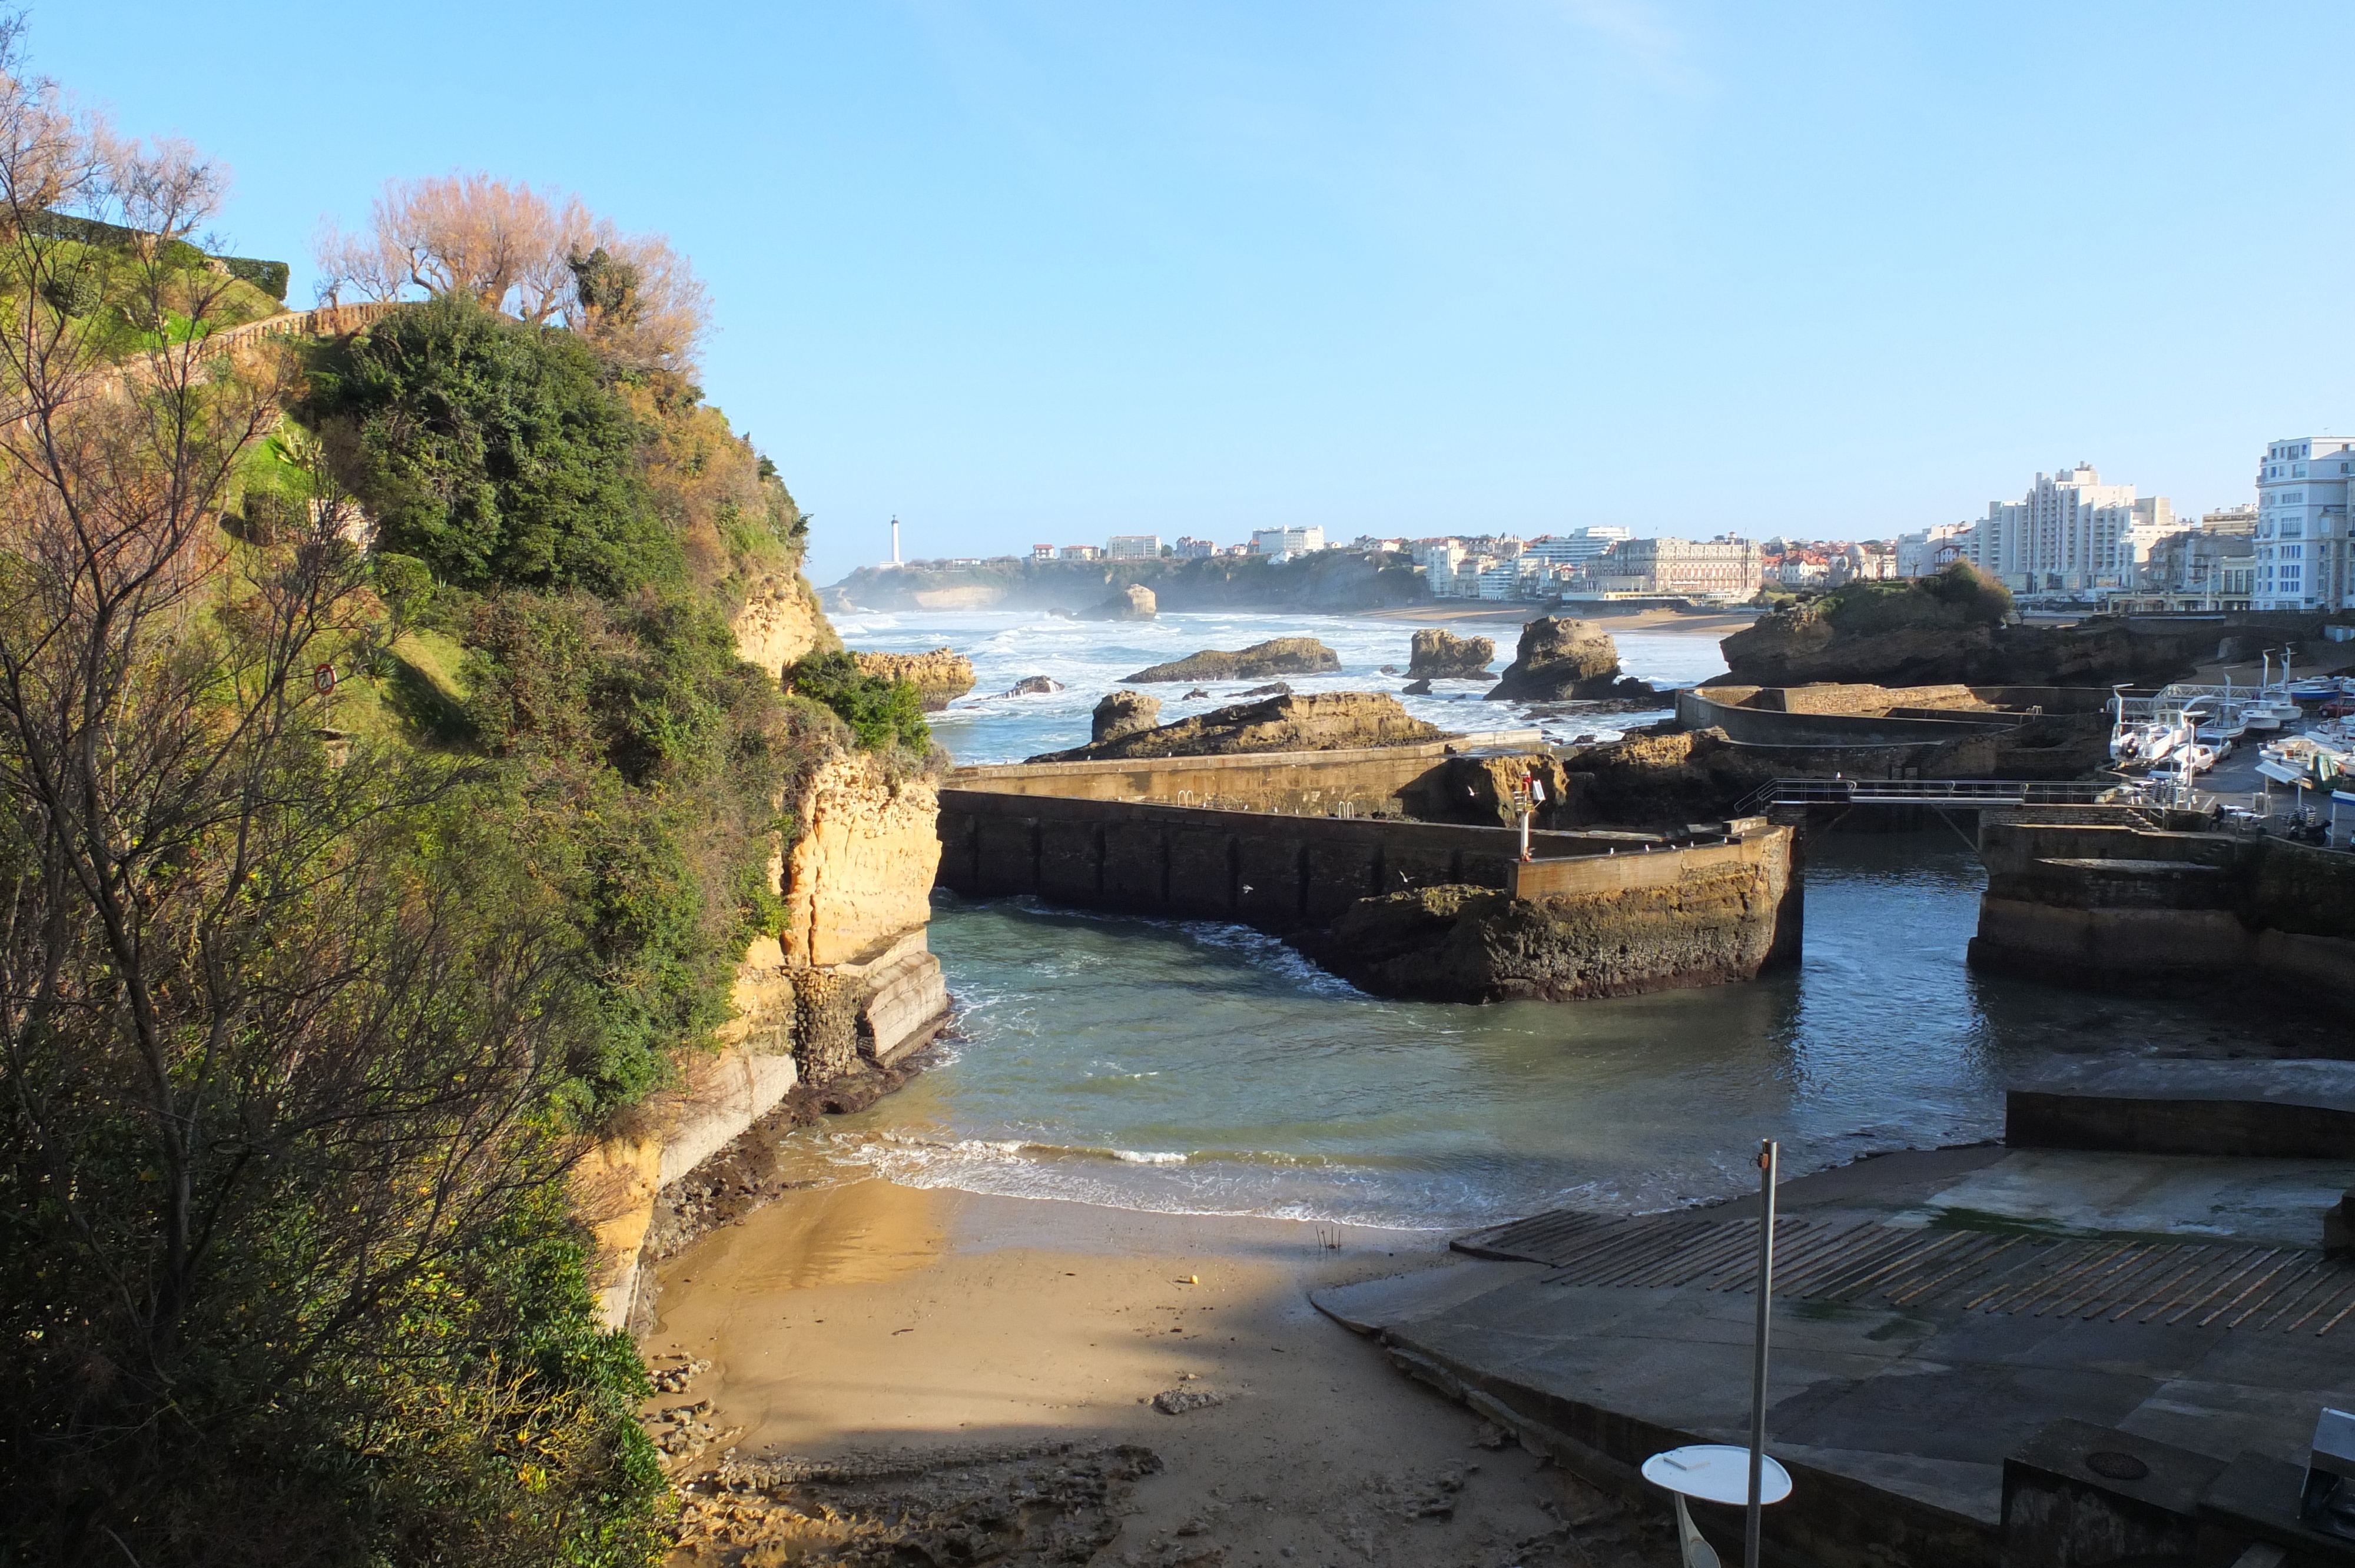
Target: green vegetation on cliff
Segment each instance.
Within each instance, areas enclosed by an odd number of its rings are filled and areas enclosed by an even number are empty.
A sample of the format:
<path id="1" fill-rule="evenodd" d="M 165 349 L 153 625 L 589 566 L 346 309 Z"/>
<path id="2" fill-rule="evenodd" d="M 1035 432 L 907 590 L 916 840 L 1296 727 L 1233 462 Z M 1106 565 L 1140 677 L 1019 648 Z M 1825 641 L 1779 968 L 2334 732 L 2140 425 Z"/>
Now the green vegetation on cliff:
<path id="1" fill-rule="evenodd" d="M 14 1564 L 642 1564 L 660 1556 L 669 1490 L 634 1412 L 648 1383 L 631 1343 L 600 1326 L 565 1181 L 576 1157 L 726 1016 L 735 962 L 781 916 L 764 870 L 794 781 L 854 739 L 845 720 L 735 657 L 732 612 L 798 569 L 804 520 L 773 471 L 693 387 L 687 343 L 660 338 L 611 267 L 561 326 L 495 315 L 477 291 L 399 313 L 348 343 L 207 342 L 255 292 L 184 244 L 216 200 L 218 178 L 178 147 L 147 150 L 104 134 L 17 60 L 14 26 L 0 26 L 0 417 L 20 432 L 0 462 L 0 1559 Z M 114 231 L 154 238 L 110 249 L 102 290 L 84 288 L 94 244 Z M 31 220 L 50 212 L 87 215 L 89 230 Z"/>

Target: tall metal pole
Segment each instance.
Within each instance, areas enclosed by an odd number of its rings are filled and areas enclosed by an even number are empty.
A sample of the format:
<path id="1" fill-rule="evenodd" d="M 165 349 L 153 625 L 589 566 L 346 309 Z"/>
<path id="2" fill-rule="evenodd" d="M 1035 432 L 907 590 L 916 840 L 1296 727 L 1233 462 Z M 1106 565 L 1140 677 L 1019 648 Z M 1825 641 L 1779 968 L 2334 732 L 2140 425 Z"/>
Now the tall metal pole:
<path id="1" fill-rule="evenodd" d="M 1744 1568 L 1760 1568 L 1770 1312 L 1775 1217 L 1775 1193 L 1779 1165 L 1779 1143 L 1774 1139 L 1763 1140 L 1757 1162 L 1761 1171 L 1761 1225 L 1756 1296 L 1756 1314 L 1744 1548 Z"/>

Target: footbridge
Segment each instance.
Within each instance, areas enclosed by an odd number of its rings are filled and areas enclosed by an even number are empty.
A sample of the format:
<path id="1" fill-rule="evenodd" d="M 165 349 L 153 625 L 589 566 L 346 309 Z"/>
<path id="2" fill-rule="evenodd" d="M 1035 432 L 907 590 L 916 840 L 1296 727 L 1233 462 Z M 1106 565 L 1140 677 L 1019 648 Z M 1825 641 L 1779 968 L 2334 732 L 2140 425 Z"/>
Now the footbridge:
<path id="1" fill-rule="evenodd" d="M 1978 809 L 1990 807 L 2081 806 L 2145 807 L 2153 803 L 2147 785 L 2101 780 L 2050 780 L 1806 778 L 1779 778 L 1761 786 L 1734 809 L 1734 816 L 1754 814 L 1776 807 L 1866 807 L 1887 806 Z"/>

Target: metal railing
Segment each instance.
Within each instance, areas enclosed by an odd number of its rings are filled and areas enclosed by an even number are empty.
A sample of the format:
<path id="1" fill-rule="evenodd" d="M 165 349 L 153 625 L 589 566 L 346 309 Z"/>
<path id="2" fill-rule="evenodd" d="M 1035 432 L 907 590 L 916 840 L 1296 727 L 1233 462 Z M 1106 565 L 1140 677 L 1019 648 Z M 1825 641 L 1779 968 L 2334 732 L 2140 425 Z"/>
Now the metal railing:
<path id="1" fill-rule="evenodd" d="M 1813 778 L 1776 779 L 1761 787 L 1732 810 L 1736 817 L 1774 806 L 1816 805 L 1918 805 L 1962 807 L 2105 804 L 2141 805 L 2149 802 L 2147 786 L 2088 780 L 2039 781 L 1980 779 L 1857 779 Z"/>

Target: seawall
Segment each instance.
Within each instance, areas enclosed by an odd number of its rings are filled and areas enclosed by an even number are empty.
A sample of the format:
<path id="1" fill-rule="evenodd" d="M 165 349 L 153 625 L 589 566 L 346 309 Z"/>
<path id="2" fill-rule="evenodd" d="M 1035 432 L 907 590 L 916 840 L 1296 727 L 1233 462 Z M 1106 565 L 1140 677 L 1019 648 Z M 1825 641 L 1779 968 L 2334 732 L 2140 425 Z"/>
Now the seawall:
<path id="1" fill-rule="evenodd" d="M 2344 1007 L 2355 992 L 2355 856 L 2264 837 L 2019 821 L 1986 822 L 1980 846 L 1990 876 L 1969 959 L 1975 966 L 2063 980 L 2127 980 L 2177 977 L 2270 977 L 2296 983 L 2298 994 Z"/>
<path id="2" fill-rule="evenodd" d="M 1518 829 L 1493 824 L 1500 793 L 1524 768 L 1559 782 L 1558 765 L 1544 752 L 1465 748 L 1457 741 L 1361 753 L 1300 753 L 961 770 L 940 793 L 940 885 L 967 896 L 1034 895 L 1058 904 L 1169 917 L 1229 920 L 1286 937 L 1327 968 L 1378 993 L 1462 1001 L 1527 996 L 1567 1000 L 1747 979 L 1797 954 L 1802 901 L 1796 834 L 1758 819 L 1693 824 L 1668 833 L 1602 829 L 1532 832 L 1526 863 Z M 1474 816 L 1475 821 L 1412 820 L 1407 812 Z"/>

